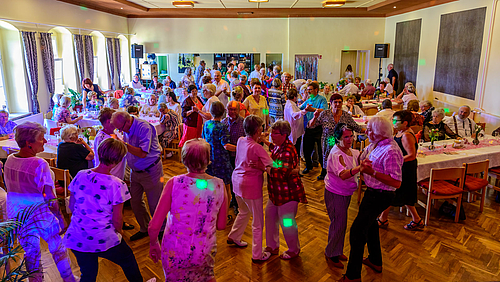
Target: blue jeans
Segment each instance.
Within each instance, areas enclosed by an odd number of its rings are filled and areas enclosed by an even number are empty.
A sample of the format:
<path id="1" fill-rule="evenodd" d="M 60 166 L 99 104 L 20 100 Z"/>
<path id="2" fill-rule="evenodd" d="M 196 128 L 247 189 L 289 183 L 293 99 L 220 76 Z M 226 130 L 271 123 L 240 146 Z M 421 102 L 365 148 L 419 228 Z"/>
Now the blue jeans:
<path id="1" fill-rule="evenodd" d="M 121 243 L 103 252 L 81 252 L 72 250 L 80 267 L 81 273 L 81 278 L 80 282 L 85 282 L 96 281 L 98 270 L 98 258 L 101 257 L 107 259 L 121 267 L 129 281 L 134 282 L 142 282 L 143 278 L 141 274 L 133 252 L 123 239 L 122 239 Z"/>

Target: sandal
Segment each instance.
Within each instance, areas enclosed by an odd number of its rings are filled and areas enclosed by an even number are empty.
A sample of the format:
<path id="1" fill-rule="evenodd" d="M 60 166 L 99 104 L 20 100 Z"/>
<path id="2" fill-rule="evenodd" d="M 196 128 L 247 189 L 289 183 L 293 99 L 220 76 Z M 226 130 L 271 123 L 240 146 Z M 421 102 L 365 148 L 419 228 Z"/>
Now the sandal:
<path id="1" fill-rule="evenodd" d="M 378 221 L 379 228 L 384 229 L 388 229 L 388 224 L 389 226 L 388 220 L 383 221 L 383 223 L 378 217 L 377 219 L 377 223 Z"/>
<path id="2" fill-rule="evenodd" d="M 256 263 L 260 263 L 265 261 L 269 259 L 271 257 L 271 253 L 267 252 L 263 252 L 262 255 L 263 256 L 259 259 L 253 259 L 252 257 L 252 262 Z"/>
<path id="3" fill-rule="evenodd" d="M 290 251 L 286 251 L 284 252 L 280 255 L 280 259 L 286 260 L 290 260 L 299 256 L 300 252 L 300 251 L 296 253 L 288 252 Z"/>
<path id="4" fill-rule="evenodd" d="M 421 219 L 418 223 L 413 221 L 413 220 L 408 224 L 403 227 L 407 230 L 418 230 L 424 228 L 424 223 L 422 222 L 423 220 Z"/>
<path id="5" fill-rule="evenodd" d="M 270 247 L 266 247 L 264 250 L 264 252 L 268 252 L 272 254 L 270 255 L 278 255 L 279 253 L 279 247 L 275 249 L 273 249 Z"/>

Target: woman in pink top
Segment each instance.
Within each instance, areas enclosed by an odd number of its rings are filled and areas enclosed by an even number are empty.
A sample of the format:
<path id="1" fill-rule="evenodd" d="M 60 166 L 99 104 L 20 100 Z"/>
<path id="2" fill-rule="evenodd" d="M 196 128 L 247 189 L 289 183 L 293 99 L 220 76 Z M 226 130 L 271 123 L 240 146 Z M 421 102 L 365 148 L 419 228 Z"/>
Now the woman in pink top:
<path id="1" fill-rule="evenodd" d="M 242 137 L 238 140 L 237 145 L 235 167 L 232 176 L 233 188 L 239 208 L 239 213 L 236 218 L 231 231 L 228 236 L 227 244 L 234 244 L 238 247 L 246 247 L 248 244 L 241 239 L 251 215 L 253 216 L 252 227 L 252 233 L 253 237 L 252 246 L 252 261 L 257 262 L 267 260 L 271 254 L 262 250 L 262 233 L 264 221 L 263 212 L 263 194 L 262 190 L 264 178 L 262 173 L 267 170 L 269 174 L 273 161 L 264 148 L 259 144 L 262 132 L 263 120 L 255 115 L 251 115 L 245 118 L 243 125 L 246 137 Z"/>

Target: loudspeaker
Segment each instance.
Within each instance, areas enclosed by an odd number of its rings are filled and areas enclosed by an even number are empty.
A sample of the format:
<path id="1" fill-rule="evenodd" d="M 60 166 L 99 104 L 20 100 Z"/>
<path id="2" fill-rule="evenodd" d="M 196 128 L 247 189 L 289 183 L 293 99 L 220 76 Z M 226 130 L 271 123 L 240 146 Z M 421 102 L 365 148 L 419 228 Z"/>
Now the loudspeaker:
<path id="1" fill-rule="evenodd" d="M 144 54 L 143 45 L 138 45 L 134 44 L 132 45 L 131 46 L 131 58 L 143 58 Z"/>
<path id="2" fill-rule="evenodd" d="M 374 58 L 388 58 L 389 50 L 389 44 L 375 44 L 375 47 Z"/>

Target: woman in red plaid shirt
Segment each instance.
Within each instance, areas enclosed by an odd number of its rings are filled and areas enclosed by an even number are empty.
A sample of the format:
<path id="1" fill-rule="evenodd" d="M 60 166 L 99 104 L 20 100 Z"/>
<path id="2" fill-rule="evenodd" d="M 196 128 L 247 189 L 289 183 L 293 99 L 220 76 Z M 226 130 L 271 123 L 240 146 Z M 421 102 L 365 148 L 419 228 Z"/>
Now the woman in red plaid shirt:
<path id="1" fill-rule="evenodd" d="M 266 207 L 265 216 L 266 240 L 267 246 L 265 251 L 275 255 L 279 253 L 279 226 L 281 226 L 283 233 L 289 249 L 281 254 L 280 258 L 286 260 L 294 258 L 298 256 L 300 252 L 300 246 L 298 238 L 298 227 L 295 219 L 299 202 L 303 203 L 307 203 L 304 187 L 298 174 L 298 170 L 299 158 L 294 145 L 288 138 L 291 132 L 291 126 L 287 121 L 279 120 L 272 125 L 271 130 L 271 137 L 274 143 L 266 142 L 269 147 L 274 164 L 269 172 L 268 183 L 268 190 L 269 200 Z"/>

